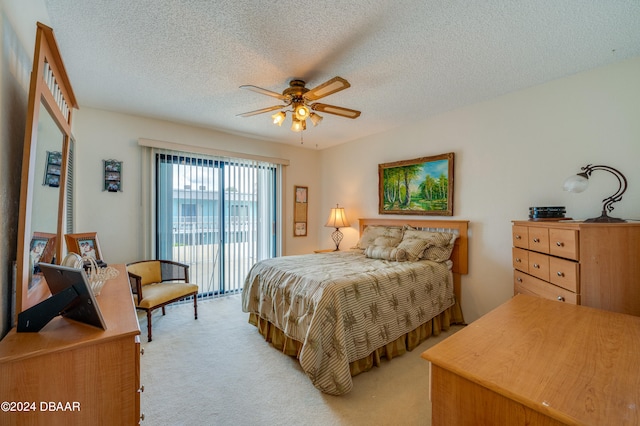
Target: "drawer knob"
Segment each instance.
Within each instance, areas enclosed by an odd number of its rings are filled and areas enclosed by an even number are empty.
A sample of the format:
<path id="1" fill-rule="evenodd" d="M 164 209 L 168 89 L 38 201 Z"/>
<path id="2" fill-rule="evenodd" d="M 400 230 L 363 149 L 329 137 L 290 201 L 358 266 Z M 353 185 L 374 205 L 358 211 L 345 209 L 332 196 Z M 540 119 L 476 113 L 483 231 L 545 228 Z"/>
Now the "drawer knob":
<path id="1" fill-rule="evenodd" d="M 515 258 L 515 262 L 517 263 L 521 263 L 521 259 L 519 258 Z"/>
<path id="2" fill-rule="evenodd" d="M 518 240 L 522 239 L 521 238 L 521 236 L 519 235 L 515 235 L 515 239 Z"/>
<path id="3" fill-rule="evenodd" d="M 522 278 L 518 277 L 517 276 L 516 281 L 519 281 L 517 282 L 522 283 L 523 282 Z"/>
<path id="4" fill-rule="evenodd" d="M 539 243 L 540 241 L 540 239 L 538 238 L 534 238 L 533 241 L 535 243 Z"/>
<path id="5" fill-rule="evenodd" d="M 564 245 L 564 243 L 560 241 L 556 242 L 556 245 L 559 247 L 563 247 Z"/>
<path id="6" fill-rule="evenodd" d="M 534 263 L 533 266 L 534 268 L 539 269 L 540 267 L 540 265 L 536 263 Z"/>
<path id="7" fill-rule="evenodd" d="M 562 296 L 558 296 L 557 299 L 559 301 L 564 302 L 565 300 L 566 299 Z"/>
<path id="8" fill-rule="evenodd" d="M 563 272 L 559 271 L 557 273 L 558 278 L 559 277 L 564 277 L 565 275 Z"/>

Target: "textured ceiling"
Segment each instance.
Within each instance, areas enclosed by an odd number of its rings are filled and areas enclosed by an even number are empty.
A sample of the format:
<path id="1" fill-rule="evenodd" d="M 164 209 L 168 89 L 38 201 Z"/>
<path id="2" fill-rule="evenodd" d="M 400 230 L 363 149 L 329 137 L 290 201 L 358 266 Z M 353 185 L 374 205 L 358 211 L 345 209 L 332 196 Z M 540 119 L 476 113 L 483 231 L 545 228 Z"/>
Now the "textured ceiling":
<path id="1" fill-rule="evenodd" d="M 279 100 L 239 88 L 246 83 L 281 93 L 292 78 L 304 79 L 311 88 L 337 75 L 349 80 L 352 87 L 324 98 L 321 102 L 363 111 L 356 121 L 324 113 L 324 122 L 303 132 L 305 147 L 321 149 L 414 122 L 425 117 L 606 64 L 640 55 L 640 2 L 636 0 L 518 0 L 496 1 L 428 0 L 296 0 L 179 0 L 44 0 L 80 107 L 91 107 L 174 121 L 277 142 L 300 145 L 300 134 L 289 131 L 290 119 L 281 128 L 271 124 L 270 113 L 244 118 L 235 115 L 279 104 Z"/>

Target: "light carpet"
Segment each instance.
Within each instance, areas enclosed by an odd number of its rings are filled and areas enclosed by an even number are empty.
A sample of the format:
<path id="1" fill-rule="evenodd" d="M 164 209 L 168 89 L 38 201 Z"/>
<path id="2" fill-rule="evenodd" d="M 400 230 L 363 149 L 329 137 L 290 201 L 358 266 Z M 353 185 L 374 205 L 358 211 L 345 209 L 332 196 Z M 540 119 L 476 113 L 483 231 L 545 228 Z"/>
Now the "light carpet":
<path id="1" fill-rule="evenodd" d="M 146 316 L 139 314 L 142 346 L 145 354 L 141 357 L 141 384 L 145 386 L 141 398 L 141 410 L 145 417 L 143 424 L 156 426 L 171 425 L 320 425 L 431 425 L 431 405 L 429 398 L 429 363 L 420 357 L 422 352 L 462 328 L 458 326 L 429 339 L 412 351 L 389 362 L 384 360 L 382 366 L 354 377 L 353 390 L 344 396 L 333 396 L 322 393 L 313 386 L 296 359 L 283 354 L 266 343 L 255 327 L 247 323 L 248 315 L 242 312 L 240 296 L 231 296 L 198 303 L 199 320 L 194 320 L 192 303 L 169 306 L 164 317 L 159 309 L 153 316 L 153 342 L 146 342 Z"/>

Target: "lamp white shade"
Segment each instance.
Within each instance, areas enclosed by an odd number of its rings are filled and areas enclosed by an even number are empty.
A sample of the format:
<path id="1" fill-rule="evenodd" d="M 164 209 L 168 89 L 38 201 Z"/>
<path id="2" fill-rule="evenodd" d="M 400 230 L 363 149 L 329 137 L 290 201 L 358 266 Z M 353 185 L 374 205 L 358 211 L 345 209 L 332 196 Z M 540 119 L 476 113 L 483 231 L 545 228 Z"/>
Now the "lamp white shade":
<path id="1" fill-rule="evenodd" d="M 588 177 L 583 172 L 579 174 L 573 175 L 566 179 L 563 185 L 563 190 L 574 193 L 580 193 L 586 190 L 588 186 Z"/>
<path id="2" fill-rule="evenodd" d="M 338 228 L 345 227 L 349 227 L 350 225 L 347 218 L 343 208 L 340 208 L 337 204 L 336 207 L 331 209 L 329 217 L 325 226 L 328 227 Z"/>

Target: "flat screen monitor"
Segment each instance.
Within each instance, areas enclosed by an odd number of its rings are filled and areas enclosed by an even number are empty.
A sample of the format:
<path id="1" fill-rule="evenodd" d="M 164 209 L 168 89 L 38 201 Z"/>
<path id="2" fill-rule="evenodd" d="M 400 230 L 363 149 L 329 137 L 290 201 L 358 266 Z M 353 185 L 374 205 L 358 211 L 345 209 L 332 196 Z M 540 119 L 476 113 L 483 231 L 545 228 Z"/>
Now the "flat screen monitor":
<path id="1" fill-rule="evenodd" d="M 39 265 L 42 272 L 53 297 L 67 290 L 72 287 L 78 295 L 72 301 L 58 313 L 64 317 L 100 328 L 104 330 L 107 328 L 99 308 L 84 270 L 58 265 L 40 263 Z"/>

